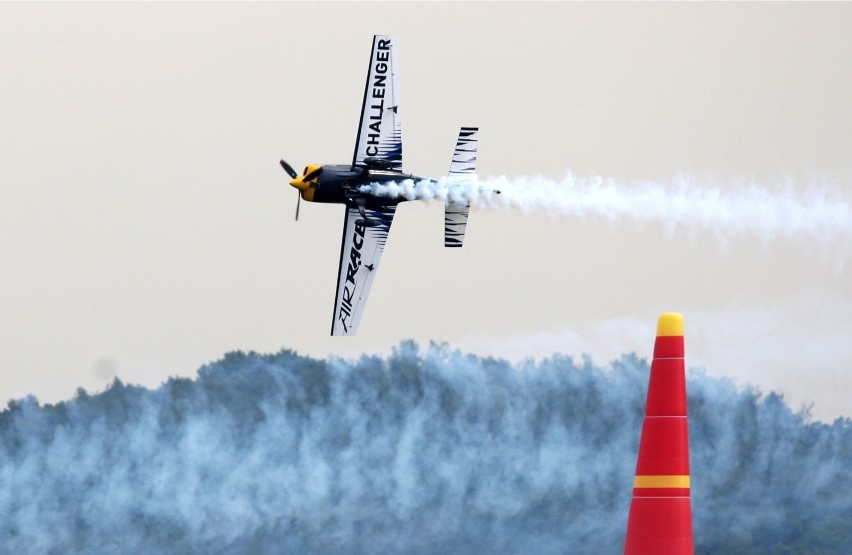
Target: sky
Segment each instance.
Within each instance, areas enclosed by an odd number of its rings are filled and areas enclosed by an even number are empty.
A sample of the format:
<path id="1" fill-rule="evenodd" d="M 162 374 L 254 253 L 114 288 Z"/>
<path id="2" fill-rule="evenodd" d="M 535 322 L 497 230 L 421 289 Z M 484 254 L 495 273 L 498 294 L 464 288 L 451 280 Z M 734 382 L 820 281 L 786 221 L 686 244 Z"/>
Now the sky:
<path id="1" fill-rule="evenodd" d="M 232 350 L 275 352 L 286 347 L 308 355 L 349 357 L 387 352 L 401 340 L 440 341 L 474 353 L 518 360 L 561 352 L 603 363 L 628 351 L 650 357 L 657 315 L 678 310 L 686 317 L 687 365 L 785 395 L 794 407 L 809 406 L 815 419 L 852 416 L 852 249 L 848 232 L 769 237 L 733 231 L 720 241 L 711 227 L 668 226 L 499 208 L 471 212 L 464 249 L 443 249 L 441 205 L 411 202 L 401 205 L 356 338 L 328 338 L 339 252 L 342 207 L 303 203 L 299 223 L 293 221 L 296 197 L 277 161 L 283 157 L 295 166 L 351 160 L 372 34 L 399 35 L 405 170 L 435 177 L 447 172 L 459 126 L 480 126 L 479 173 L 483 176 L 603 177 L 625 183 L 669 182 L 684 175 L 725 196 L 752 182 L 775 195 L 823 193 L 841 204 L 852 204 L 852 4 L 726 4 L 510 3 L 0 4 L 0 9 L 0 401 L 33 394 L 45 403 L 70 398 L 78 387 L 99 391 L 115 378 L 152 387 L 171 376 L 193 376 L 198 367 Z"/>

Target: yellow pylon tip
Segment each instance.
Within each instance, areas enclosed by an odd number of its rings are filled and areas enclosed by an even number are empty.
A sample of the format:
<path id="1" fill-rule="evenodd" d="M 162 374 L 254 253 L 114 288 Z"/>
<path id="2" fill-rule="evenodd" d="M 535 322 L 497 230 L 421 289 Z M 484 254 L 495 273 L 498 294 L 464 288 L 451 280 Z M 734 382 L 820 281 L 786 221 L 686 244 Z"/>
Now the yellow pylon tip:
<path id="1" fill-rule="evenodd" d="M 678 336 L 684 336 L 683 316 L 679 313 L 666 313 L 661 315 L 658 321 L 657 334 L 658 337 Z"/>

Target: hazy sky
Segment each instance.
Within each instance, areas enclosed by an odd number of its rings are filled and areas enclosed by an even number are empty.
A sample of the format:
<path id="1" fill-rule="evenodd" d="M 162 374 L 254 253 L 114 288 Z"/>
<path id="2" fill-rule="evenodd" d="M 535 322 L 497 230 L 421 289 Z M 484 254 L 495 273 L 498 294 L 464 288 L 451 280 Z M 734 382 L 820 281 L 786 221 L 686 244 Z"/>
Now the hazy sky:
<path id="1" fill-rule="evenodd" d="M 735 233 L 725 245 L 707 234 L 668 233 L 657 223 L 646 226 L 496 209 L 472 212 L 464 249 L 443 249 L 443 212 L 439 204 L 407 203 L 400 208 L 357 338 L 328 338 L 344 208 L 303 203 L 300 223 L 293 222 L 296 196 L 276 161 L 283 156 L 294 166 L 351 161 L 372 34 L 399 35 L 405 170 L 439 177 L 447 170 L 459 125 L 480 126 L 479 172 L 483 175 L 602 176 L 623 181 L 670 181 L 677 173 L 697 176 L 724 194 L 745 178 L 775 191 L 828 191 L 852 203 L 852 4 L 612 4 L 510 3 L 180 4 L 2 4 L 0 8 L 0 399 L 33 393 L 47 403 L 71 396 L 77 386 L 100 389 L 114 377 L 152 387 L 171 375 L 192 376 L 198 366 L 234 349 L 268 352 L 288 348 L 315 355 L 384 352 L 403 339 L 448 341 L 459 348 L 516 359 L 553 353 L 589 354 L 600 363 L 629 350 L 649 356 L 658 314 L 673 309 L 685 314 L 688 365 L 785 393 L 795 406 L 811 402 L 820 419 L 852 414 L 852 250 L 846 236 L 760 239 Z"/>

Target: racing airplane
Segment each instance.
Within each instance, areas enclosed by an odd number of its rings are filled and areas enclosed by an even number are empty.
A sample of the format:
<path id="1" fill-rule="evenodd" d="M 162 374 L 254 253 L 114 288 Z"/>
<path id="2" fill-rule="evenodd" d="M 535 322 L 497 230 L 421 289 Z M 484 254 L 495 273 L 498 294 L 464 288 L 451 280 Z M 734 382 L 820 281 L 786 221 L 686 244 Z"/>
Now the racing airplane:
<path id="1" fill-rule="evenodd" d="M 289 184 L 297 189 L 296 221 L 298 221 L 300 201 L 345 204 L 342 244 L 331 331 L 332 336 L 355 334 L 386 242 L 398 203 L 407 199 L 383 197 L 370 192 L 370 185 L 394 182 L 411 179 L 417 182 L 425 178 L 403 172 L 398 51 L 397 38 L 393 36 L 374 35 L 354 154 L 351 164 L 323 165 L 307 165 L 300 176 L 284 159 L 279 163 L 292 179 Z M 475 176 L 478 129 L 474 127 L 461 127 L 449 171 L 450 180 L 462 182 Z M 470 204 L 447 202 L 445 206 L 445 247 L 462 247 Z"/>

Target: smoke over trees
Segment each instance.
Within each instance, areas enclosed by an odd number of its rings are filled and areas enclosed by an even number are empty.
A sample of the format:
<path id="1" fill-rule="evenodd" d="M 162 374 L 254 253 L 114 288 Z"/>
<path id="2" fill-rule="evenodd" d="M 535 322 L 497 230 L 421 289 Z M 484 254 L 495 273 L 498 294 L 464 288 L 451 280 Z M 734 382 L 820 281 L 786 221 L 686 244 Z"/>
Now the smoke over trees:
<path id="1" fill-rule="evenodd" d="M 80 390 L 73 401 L 41 406 L 33 397 L 13 402 L 0 414 L 0 547 L 2 553 L 416 553 L 621 553 L 648 376 L 647 362 L 629 354 L 605 367 L 560 356 L 516 366 L 503 361 L 466 355 L 439 345 L 422 350 L 412 343 L 402 343 L 389 358 L 363 357 L 356 361 L 310 359 L 287 351 L 272 355 L 233 353 L 199 370 L 197 379 L 173 379 L 154 390 L 114 382 L 104 393 L 90 394 Z M 697 553 L 852 553 L 852 426 L 846 418 L 830 424 L 810 422 L 806 413 L 792 411 L 779 395 L 737 389 L 731 382 L 692 372 L 688 381 L 694 525 Z"/>

